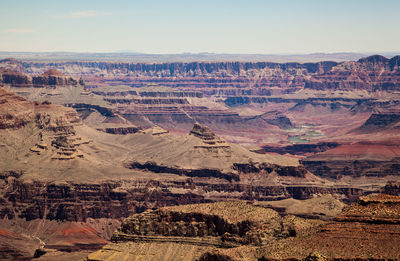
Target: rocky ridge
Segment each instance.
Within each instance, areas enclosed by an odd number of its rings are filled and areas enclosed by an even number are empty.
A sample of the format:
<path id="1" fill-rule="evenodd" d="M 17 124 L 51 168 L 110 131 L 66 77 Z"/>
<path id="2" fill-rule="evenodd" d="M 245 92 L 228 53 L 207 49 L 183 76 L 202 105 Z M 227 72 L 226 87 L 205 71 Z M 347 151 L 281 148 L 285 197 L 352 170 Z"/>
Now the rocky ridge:
<path id="1" fill-rule="evenodd" d="M 86 260 L 114 260 L 124 258 L 136 258 L 138 254 L 152 260 L 164 260 L 167 254 L 169 259 L 182 260 L 312 260 L 318 257 L 324 260 L 364 260 L 397 259 L 399 251 L 399 197 L 382 195 L 362 197 L 359 202 L 346 207 L 333 221 L 324 222 L 306 220 L 289 216 L 282 217 L 275 211 L 259 207 L 255 207 L 243 202 L 227 202 L 181 206 L 166 208 L 133 216 L 125 219 L 113 236 L 113 242 L 100 250 L 89 255 Z M 201 238 L 196 237 L 201 234 Z"/>
<path id="2" fill-rule="evenodd" d="M 120 227 L 113 235 L 112 240 L 113 244 L 108 245 L 101 250 L 88 256 L 87 260 L 107 260 L 111 258 L 134 258 L 134 254 L 127 252 L 124 248 L 133 246 L 129 242 L 135 242 L 136 244 L 159 243 L 160 253 L 152 257 L 152 260 L 159 260 L 163 258 L 161 254 L 166 242 L 176 244 L 182 244 L 189 247 L 196 246 L 200 250 L 194 257 L 198 258 L 206 251 L 215 248 L 234 248 L 245 245 L 261 246 L 274 239 L 296 236 L 296 226 L 300 221 L 293 217 L 282 218 L 278 213 L 272 210 L 253 206 L 246 202 L 233 201 L 215 203 L 161 208 L 161 209 L 132 216 L 124 220 Z M 174 260 L 188 260 L 188 256 L 177 254 Z M 123 250 L 118 249 L 122 246 Z"/>
<path id="3" fill-rule="evenodd" d="M 159 64 L 133 63 L 91 62 L 79 62 L 23 63 L 24 69 L 29 73 L 42 72 L 49 68 L 56 68 L 73 74 L 80 75 L 88 69 L 96 74 L 103 74 L 105 80 L 109 83 L 118 83 L 129 82 L 137 86 L 144 86 L 148 83 L 162 83 L 169 86 L 179 85 L 188 87 L 193 85 L 202 86 L 202 92 L 210 95 L 215 86 L 235 86 L 231 90 L 248 85 L 252 87 L 267 87 L 264 92 L 273 91 L 267 88 L 278 86 L 283 89 L 309 88 L 314 89 L 342 89 L 391 90 L 398 89 L 398 78 L 399 60 L 398 55 L 390 59 L 377 55 L 355 61 L 338 63 L 329 61 L 314 63 L 282 63 L 260 62 L 219 62 L 163 63 Z M 93 75 L 88 75 L 88 79 Z"/>
<path id="4" fill-rule="evenodd" d="M 398 169 L 399 163 L 400 148 L 398 140 L 393 139 L 392 140 L 374 141 L 367 141 L 355 142 L 341 145 L 331 149 L 303 159 L 302 162 L 307 169 L 316 175 L 323 177 L 330 178 L 339 179 L 343 177 L 378 177 L 391 176 L 395 178 L 400 175 L 399 168 Z"/>
<path id="5" fill-rule="evenodd" d="M 159 143 L 155 148 L 147 145 L 142 148 L 139 145 L 135 156 L 131 156 L 135 159 L 124 163 L 128 168 L 144 170 L 160 173 L 170 173 L 192 177 L 199 177 L 212 176 L 230 180 L 240 181 L 240 175 L 246 175 L 252 173 L 256 173 L 260 175 L 267 175 L 273 172 L 279 175 L 284 176 L 305 177 L 306 171 L 298 162 L 296 159 L 275 155 L 262 155 L 251 152 L 234 144 L 228 144 L 217 136 L 207 127 L 195 124 L 189 134 L 182 138 L 164 143 Z"/>
<path id="6" fill-rule="evenodd" d="M 11 85 L 15 87 L 36 87 L 36 88 L 40 87 L 61 86 L 66 86 L 70 85 L 74 86 L 78 85 L 78 81 L 71 77 L 66 76 L 59 71 L 55 69 L 51 69 L 47 70 L 41 74 L 33 76 L 29 76 L 21 72 L 15 71 L 11 69 L 6 69 L 0 68 L 0 84 L 7 85 Z"/>
<path id="7" fill-rule="evenodd" d="M 89 143 L 90 140 L 77 136 L 73 127 L 82 124 L 78 114 L 74 110 L 55 105 L 48 102 L 30 102 L 14 94 L 8 92 L 0 87 L 0 129 L 7 130 L 7 129 L 34 128 L 38 130 L 38 142 L 29 150 L 33 153 L 41 154 L 42 153 L 53 153 L 52 159 L 66 160 L 78 157 L 84 157 L 78 150 L 77 147 L 82 144 Z"/>

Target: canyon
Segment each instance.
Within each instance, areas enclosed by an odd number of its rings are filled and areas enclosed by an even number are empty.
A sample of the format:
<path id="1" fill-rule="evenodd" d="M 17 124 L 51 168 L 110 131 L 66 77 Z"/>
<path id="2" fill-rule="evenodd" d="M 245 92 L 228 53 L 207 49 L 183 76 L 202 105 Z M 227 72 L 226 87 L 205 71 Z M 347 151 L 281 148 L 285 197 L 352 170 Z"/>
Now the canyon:
<path id="1" fill-rule="evenodd" d="M 234 61 L 142 63 L 103 61 L 38 61 L 7 59 L 0 60 L 0 212 L 0 259 L 20 259 L 38 257 L 38 260 L 70 259 L 106 260 L 117 252 L 120 258 L 133 257 L 129 249 L 160 258 L 163 251 L 172 259 L 192 260 L 252 260 L 301 259 L 310 254 L 312 245 L 321 255 L 331 259 L 340 258 L 396 258 L 398 238 L 387 231 L 398 231 L 397 214 L 381 217 L 381 208 L 396 213 L 400 162 L 400 91 L 400 58 L 375 55 L 354 61 L 322 61 L 305 63 L 239 62 Z M 361 231 L 369 239 L 365 248 L 355 251 L 336 242 L 334 238 L 346 238 L 348 244 L 359 244 L 361 239 L 352 235 Z M 370 236 L 376 230 L 384 241 L 375 252 L 370 246 L 376 243 Z M 309 206 L 307 202 L 321 206 L 318 211 Z M 321 238 L 328 238 L 327 247 L 320 244 Z M 393 196 L 369 196 L 375 193 L 389 194 Z"/>

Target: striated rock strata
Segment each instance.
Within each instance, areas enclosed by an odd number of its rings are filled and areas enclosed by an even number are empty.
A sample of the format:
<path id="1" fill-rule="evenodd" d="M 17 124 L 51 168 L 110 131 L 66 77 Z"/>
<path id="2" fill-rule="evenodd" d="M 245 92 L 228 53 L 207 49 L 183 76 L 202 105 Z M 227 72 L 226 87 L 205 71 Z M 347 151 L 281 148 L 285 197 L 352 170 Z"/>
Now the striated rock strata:
<path id="1" fill-rule="evenodd" d="M 277 155 L 263 155 L 254 153 L 234 144 L 228 144 L 217 136 L 207 127 L 206 128 L 196 123 L 190 133 L 183 138 L 159 144 L 155 147 L 147 146 L 137 150 L 134 160 L 128 161 L 124 164 L 129 168 L 134 169 L 146 170 L 158 173 L 170 173 L 192 177 L 214 177 L 238 181 L 240 180 L 240 175 L 245 175 L 251 173 L 258 173 L 262 175 L 266 175 L 274 172 L 282 176 L 304 177 L 307 171 L 295 159 Z"/>
<path id="2" fill-rule="evenodd" d="M 130 249 L 140 248 L 147 245 L 148 249 L 144 251 L 143 255 L 152 260 L 164 260 L 163 251 L 168 250 L 173 246 L 181 245 L 175 253 L 168 253 L 173 260 L 195 260 L 212 249 L 236 248 L 242 246 L 261 246 L 279 238 L 294 237 L 299 231 L 299 225 L 302 221 L 292 216 L 282 217 L 274 210 L 253 206 L 245 202 L 233 201 L 207 204 L 191 205 L 162 208 L 158 210 L 135 215 L 124 220 L 112 237 L 112 244 L 106 246 L 102 249 L 88 256 L 87 260 L 109 260 L 121 258 L 136 258 L 136 253 Z M 197 253 L 186 253 L 181 251 L 185 249 L 193 249 L 197 249 Z M 312 227 L 311 222 L 305 226 Z M 151 249 L 151 247 L 158 247 L 158 249 Z M 153 251 L 157 253 L 153 255 Z"/>
<path id="3" fill-rule="evenodd" d="M 165 208 L 133 216 L 125 219 L 112 238 L 113 243 L 105 246 L 100 250 L 89 255 L 86 260 L 106 260 L 133 259 L 139 256 L 144 257 L 149 260 L 163 260 L 167 257 L 176 260 L 398 260 L 400 242 L 399 209 L 399 197 L 383 195 L 373 195 L 361 198 L 359 202 L 346 207 L 335 219 L 327 222 L 306 220 L 289 216 L 282 217 L 276 212 L 272 210 L 254 206 L 241 202 L 229 202 L 181 206 Z"/>
<path id="4" fill-rule="evenodd" d="M 59 71 L 55 69 L 50 69 L 41 74 L 42 75 L 29 76 L 23 73 L 15 71 L 11 69 L 6 69 L 0 68 L 0 84 L 9 85 L 16 87 L 34 87 L 69 86 L 78 86 L 78 81 L 71 77 L 65 75 Z"/>

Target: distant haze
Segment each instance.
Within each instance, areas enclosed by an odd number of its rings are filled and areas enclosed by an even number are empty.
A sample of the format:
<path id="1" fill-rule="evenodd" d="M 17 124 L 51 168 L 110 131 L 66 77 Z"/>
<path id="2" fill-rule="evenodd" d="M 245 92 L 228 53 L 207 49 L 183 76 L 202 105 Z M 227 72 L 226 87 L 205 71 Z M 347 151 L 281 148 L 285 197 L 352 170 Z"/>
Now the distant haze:
<path id="1" fill-rule="evenodd" d="M 400 22 L 400 0 L 340 0 L 332 1 L 310 0 L 207 0 L 197 1 L 161 0 L 145 1 L 127 0 L 65 1 L 43 0 L 0 0 L 0 51 L 17 52 L 52 52 L 56 51 L 79 52 L 129 52 L 165 54 L 190 52 L 195 53 L 208 52 L 212 53 L 281 54 L 336 53 L 384 53 L 400 51 L 400 36 L 398 26 Z"/>
<path id="2" fill-rule="evenodd" d="M 156 54 L 134 53 L 125 52 L 95 53 L 63 52 L 0 52 L 0 59 L 13 58 L 23 61 L 30 62 L 52 62 L 75 61 L 102 61 L 144 63 L 188 62 L 212 62 L 229 61 L 234 62 L 238 61 L 245 62 L 276 62 L 280 63 L 289 62 L 298 62 L 302 63 L 324 61 L 334 61 L 338 62 L 347 61 L 354 61 L 373 54 L 363 53 L 324 53 L 283 55 L 275 54 L 229 54 L 207 53 L 194 53 L 172 54 Z M 378 53 L 390 58 L 398 53 Z"/>

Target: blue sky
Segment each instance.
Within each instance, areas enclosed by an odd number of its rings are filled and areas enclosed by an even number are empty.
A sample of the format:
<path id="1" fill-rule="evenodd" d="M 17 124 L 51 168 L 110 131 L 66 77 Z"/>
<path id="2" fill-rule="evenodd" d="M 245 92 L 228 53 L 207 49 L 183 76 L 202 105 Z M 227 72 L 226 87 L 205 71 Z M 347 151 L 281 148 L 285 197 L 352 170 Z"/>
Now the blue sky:
<path id="1" fill-rule="evenodd" d="M 59 1 L 55 0 L 0 0 L 0 51 L 62 51 L 95 52 L 134 51 L 148 53 L 172 53 L 195 52 L 283 54 L 325 52 L 388 52 L 400 50 L 400 0 L 218 0 L 187 1 L 127 0 L 90 1 L 80 0 Z"/>

